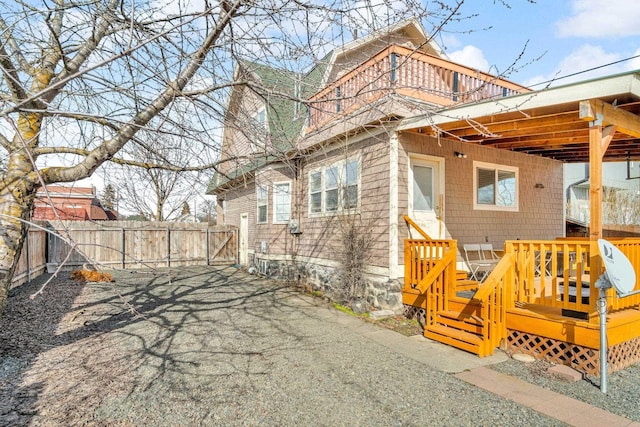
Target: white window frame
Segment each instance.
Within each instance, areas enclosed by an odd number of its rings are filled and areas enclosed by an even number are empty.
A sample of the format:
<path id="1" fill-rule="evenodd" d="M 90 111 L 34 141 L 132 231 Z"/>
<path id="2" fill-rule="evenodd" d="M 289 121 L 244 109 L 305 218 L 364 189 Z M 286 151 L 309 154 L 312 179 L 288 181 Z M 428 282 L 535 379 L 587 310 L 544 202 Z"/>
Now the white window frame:
<path id="1" fill-rule="evenodd" d="M 252 119 L 256 124 L 262 127 L 266 130 L 267 128 L 266 124 L 267 124 L 266 116 L 267 112 L 266 113 L 266 109 L 263 105 L 263 107 L 261 107 L 253 114 Z"/>
<path id="2" fill-rule="evenodd" d="M 309 203 L 308 210 L 310 214 L 321 214 L 323 211 L 323 200 L 324 196 L 323 185 L 323 175 L 322 170 L 315 170 L 309 172 L 308 176 L 309 180 Z M 312 199 L 312 195 L 318 195 L 320 203 L 319 204 L 319 210 L 315 211 L 313 209 Z M 319 175 L 319 185 L 317 189 L 312 186 L 312 175 Z"/>
<path id="3" fill-rule="evenodd" d="M 473 164 L 473 206 L 474 210 L 487 210 L 496 211 L 519 212 L 519 195 L 520 191 L 519 168 L 517 167 L 474 161 Z M 494 204 L 482 204 L 478 203 L 478 169 L 495 170 L 495 179 L 494 184 L 496 189 L 498 185 L 497 179 L 498 171 L 515 173 L 515 205 L 511 206 L 502 206 Z"/>
<path id="4" fill-rule="evenodd" d="M 359 211 L 361 204 L 361 184 L 362 166 L 361 159 L 358 155 L 357 157 L 352 157 L 325 165 L 321 167 L 310 170 L 307 175 L 309 185 L 307 193 L 308 199 L 308 217 L 314 217 L 338 214 L 353 213 Z M 354 207 L 347 208 L 344 206 L 345 198 L 345 193 L 349 187 L 354 185 L 357 186 L 357 201 Z M 357 162 L 356 182 L 350 184 L 342 182 L 347 178 L 344 176 L 346 165 L 352 162 Z M 327 191 L 337 190 L 337 205 L 335 210 L 327 210 Z M 335 187 L 327 188 L 327 172 L 333 168 L 336 168 L 338 172 L 337 182 Z M 311 187 L 311 176 L 320 173 L 320 191 L 314 191 Z M 320 210 L 315 212 L 312 209 L 312 196 L 310 195 L 320 193 Z"/>
<path id="5" fill-rule="evenodd" d="M 256 185 L 256 224 L 264 224 L 268 223 L 268 185 Z M 261 206 L 265 208 L 265 220 L 263 221 L 260 220 L 260 210 Z M 261 197 L 261 191 L 265 192 L 263 193 L 264 197 Z"/>
<path id="6" fill-rule="evenodd" d="M 292 198 L 292 181 L 282 181 L 280 182 L 273 182 L 273 224 L 288 224 L 291 218 Z M 280 192 L 277 187 L 282 185 L 288 185 L 288 204 L 287 202 L 288 210 L 288 215 L 286 220 L 282 219 L 278 219 L 279 217 L 277 210 L 280 205 L 278 199 L 279 194 L 280 196 Z"/>
<path id="7" fill-rule="evenodd" d="M 265 105 L 256 110 L 254 114 L 251 117 L 251 125 L 253 129 L 253 136 L 249 140 L 249 147 L 252 154 L 260 153 L 265 151 L 265 143 L 266 139 L 260 133 L 264 132 L 265 136 L 268 132 L 267 119 L 267 111 Z"/>

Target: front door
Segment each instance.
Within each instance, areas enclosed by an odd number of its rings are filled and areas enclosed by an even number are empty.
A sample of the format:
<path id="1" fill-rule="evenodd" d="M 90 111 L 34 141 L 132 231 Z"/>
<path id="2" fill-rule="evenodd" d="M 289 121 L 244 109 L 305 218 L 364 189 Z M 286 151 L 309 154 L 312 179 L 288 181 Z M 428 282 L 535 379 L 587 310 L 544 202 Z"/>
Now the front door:
<path id="1" fill-rule="evenodd" d="M 239 265 L 246 265 L 248 262 L 248 213 L 242 213 L 240 217 L 239 240 Z"/>
<path id="2" fill-rule="evenodd" d="M 440 239 L 444 237 L 444 228 L 442 215 L 444 211 L 443 200 L 444 202 L 444 178 L 442 174 L 444 167 L 443 159 L 432 157 L 412 157 L 410 160 L 409 177 L 408 181 L 409 185 L 409 215 L 413 221 L 417 223 L 432 239 Z M 411 236 L 415 238 L 419 238 L 419 236 Z"/>

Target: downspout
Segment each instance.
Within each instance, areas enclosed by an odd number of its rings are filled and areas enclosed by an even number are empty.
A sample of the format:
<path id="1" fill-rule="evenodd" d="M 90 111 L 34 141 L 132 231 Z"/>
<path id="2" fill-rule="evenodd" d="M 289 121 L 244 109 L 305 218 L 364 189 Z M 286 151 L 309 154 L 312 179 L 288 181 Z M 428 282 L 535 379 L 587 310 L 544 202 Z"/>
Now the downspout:
<path id="1" fill-rule="evenodd" d="M 585 177 L 567 186 L 566 195 L 567 200 L 570 200 L 570 191 L 571 187 L 587 182 L 590 179 L 589 174 L 589 165 L 587 164 L 586 163 L 584 167 L 585 169 L 584 173 Z"/>
<path id="2" fill-rule="evenodd" d="M 566 202 L 564 203 L 571 203 L 571 188 L 589 181 L 590 177 L 589 169 L 589 165 L 587 162 L 584 166 L 584 175 L 585 177 L 567 186 L 566 193 L 565 198 L 566 196 Z M 566 222 L 566 212 L 565 214 L 565 224 Z M 565 235 L 566 233 L 566 224 L 565 226 Z"/>
<path id="3" fill-rule="evenodd" d="M 302 195 L 300 191 L 300 180 L 302 165 L 302 157 L 298 157 L 293 160 L 294 173 L 293 176 L 294 180 L 293 184 L 295 197 L 293 199 L 295 202 L 295 207 L 293 210 L 293 216 L 296 220 L 298 225 L 298 233 L 291 233 L 292 242 L 291 247 L 291 260 L 297 281 L 300 281 L 301 279 L 297 263 L 297 250 L 299 243 L 300 233 L 299 231 L 302 230 L 301 215 L 301 201 Z"/>

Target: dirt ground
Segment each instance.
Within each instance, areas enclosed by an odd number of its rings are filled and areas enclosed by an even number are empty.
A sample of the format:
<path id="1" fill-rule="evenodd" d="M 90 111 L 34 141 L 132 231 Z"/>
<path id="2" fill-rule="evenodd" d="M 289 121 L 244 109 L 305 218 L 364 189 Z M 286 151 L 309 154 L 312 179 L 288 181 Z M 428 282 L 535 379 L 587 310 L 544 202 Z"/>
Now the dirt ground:
<path id="1" fill-rule="evenodd" d="M 123 414 L 106 413 L 120 407 L 117 401 L 140 392 L 141 375 L 150 393 L 156 377 L 184 374 L 182 366 L 202 364 L 197 355 L 171 354 L 179 340 L 195 341 L 206 338 L 209 319 L 201 313 L 217 305 L 233 309 L 233 301 L 222 300 L 206 305 L 204 296 L 213 289 L 224 293 L 222 280 L 235 273 L 226 271 L 223 278 L 204 268 L 194 267 L 186 270 L 173 270 L 116 272 L 116 284 L 96 283 L 81 284 L 64 277 L 52 279 L 41 294 L 32 300 L 28 297 L 38 290 L 48 276 L 13 289 L 0 321 L 0 425 L 110 425 L 131 425 Z M 381 321 L 381 325 L 407 335 L 420 334 L 421 330 L 417 322 L 398 317 Z M 153 414 L 145 421 L 145 408 L 134 408 L 139 415 L 136 424 L 152 424 Z M 204 326 L 184 336 L 171 332 L 188 325 L 192 330 L 194 324 Z M 182 275 L 178 286 L 171 288 L 172 275 Z M 277 288 L 283 298 L 296 290 Z M 153 392 L 171 394 L 175 390 L 165 389 Z M 242 302 L 246 306 L 250 299 L 249 293 Z M 316 297 L 317 304 L 328 304 Z M 182 395 L 178 389 L 175 394 L 178 399 Z"/>
<path id="2" fill-rule="evenodd" d="M 398 317 L 376 322 L 351 318 L 321 298 L 315 298 L 289 286 L 247 274 L 232 267 L 184 267 L 167 269 L 114 272 L 115 283 L 77 283 L 64 276 L 51 281 L 35 299 L 28 298 L 39 290 L 47 276 L 13 289 L 0 321 L 0 426 L 87 426 L 296 425 L 488 425 L 497 426 L 528 425 L 563 425 L 557 421 L 463 382 L 441 370 L 433 369 L 367 337 L 380 326 L 411 336 L 422 333 L 417 322 Z M 609 395 L 605 396 L 589 382 L 566 383 L 518 362 L 508 361 L 493 368 L 634 420 L 640 420 L 637 402 L 627 397 L 638 395 L 640 367 L 611 375 Z"/>

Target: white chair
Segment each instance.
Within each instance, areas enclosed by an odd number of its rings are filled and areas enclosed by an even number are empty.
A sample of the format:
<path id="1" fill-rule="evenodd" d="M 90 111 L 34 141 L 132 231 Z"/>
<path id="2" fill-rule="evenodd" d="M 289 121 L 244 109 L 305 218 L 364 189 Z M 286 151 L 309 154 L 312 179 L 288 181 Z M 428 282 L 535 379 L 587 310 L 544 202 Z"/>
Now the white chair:
<path id="1" fill-rule="evenodd" d="M 496 253 L 494 250 L 493 245 L 489 243 L 482 243 L 484 244 L 480 244 L 481 254 L 484 260 L 499 260 L 500 258 Z"/>
<path id="2" fill-rule="evenodd" d="M 466 244 L 462 246 L 465 253 L 465 258 L 470 271 L 470 279 L 479 281 L 480 282 L 484 281 L 493 269 L 499 259 L 493 250 L 490 244 Z M 490 257 L 487 259 L 484 252 L 487 251 Z"/>

